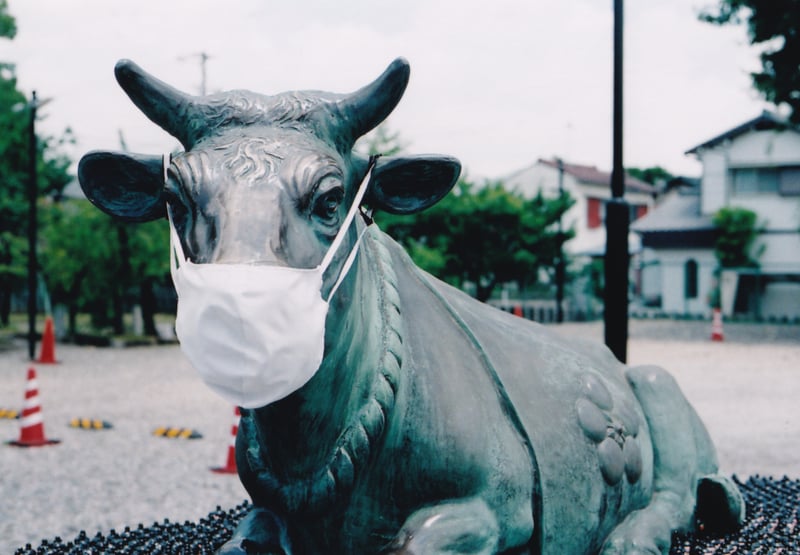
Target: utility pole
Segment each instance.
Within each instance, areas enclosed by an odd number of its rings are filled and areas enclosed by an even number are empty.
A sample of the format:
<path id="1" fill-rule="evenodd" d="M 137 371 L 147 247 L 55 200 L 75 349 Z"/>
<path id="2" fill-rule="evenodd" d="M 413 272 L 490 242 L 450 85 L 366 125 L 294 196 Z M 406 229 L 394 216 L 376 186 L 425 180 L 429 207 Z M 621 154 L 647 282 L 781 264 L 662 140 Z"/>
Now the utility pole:
<path id="1" fill-rule="evenodd" d="M 179 60 L 183 61 L 189 58 L 198 58 L 200 62 L 201 74 L 201 82 L 199 92 L 200 96 L 206 96 L 206 63 L 210 57 L 207 53 L 203 51 L 185 56 L 178 57 Z"/>
<path id="2" fill-rule="evenodd" d="M 611 177 L 611 198 L 606 205 L 606 250 L 604 264 L 604 309 L 605 343 L 621 362 L 626 362 L 627 354 L 628 324 L 628 305 L 629 259 L 628 242 L 630 211 L 629 206 L 624 198 L 625 188 L 625 178 L 623 160 L 623 0 L 614 0 L 613 106 L 613 165 Z"/>

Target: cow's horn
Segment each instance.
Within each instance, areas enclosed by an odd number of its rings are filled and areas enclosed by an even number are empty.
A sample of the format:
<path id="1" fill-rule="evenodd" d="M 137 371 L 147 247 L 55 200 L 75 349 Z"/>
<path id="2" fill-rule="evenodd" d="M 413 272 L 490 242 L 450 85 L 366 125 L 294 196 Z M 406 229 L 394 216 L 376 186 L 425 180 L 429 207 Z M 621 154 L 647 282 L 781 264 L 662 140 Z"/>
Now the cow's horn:
<path id="1" fill-rule="evenodd" d="M 408 82 L 410 71 L 409 63 L 403 58 L 397 58 L 388 67 L 375 81 L 342 99 L 337 102 L 340 113 L 348 119 L 351 145 L 360 137 L 381 123 L 393 110 L 401 99 Z"/>
<path id="2" fill-rule="evenodd" d="M 191 139 L 188 131 L 191 127 L 191 120 L 199 115 L 194 102 L 194 97 L 186 94 L 147 73 L 132 61 L 122 59 L 115 65 L 115 75 L 119 84 L 135 104 L 147 117 L 181 142 L 187 150 L 191 147 Z"/>

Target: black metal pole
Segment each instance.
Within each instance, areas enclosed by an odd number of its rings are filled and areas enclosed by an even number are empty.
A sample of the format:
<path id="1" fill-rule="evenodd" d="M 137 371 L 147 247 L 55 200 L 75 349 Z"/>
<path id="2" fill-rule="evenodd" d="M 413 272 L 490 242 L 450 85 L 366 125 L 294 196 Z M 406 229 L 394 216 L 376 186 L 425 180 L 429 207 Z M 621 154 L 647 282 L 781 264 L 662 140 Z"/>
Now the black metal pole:
<path id="1" fill-rule="evenodd" d="M 558 248 L 558 257 L 555 269 L 556 289 L 556 322 L 561 324 L 564 320 L 563 303 L 564 294 L 565 266 L 563 240 L 563 223 L 562 225 L 563 214 L 559 216 L 558 225 L 558 239 L 559 243 Z M 563 185 L 564 171 L 563 162 L 560 158 L 557 160 L 559 173 L 558 182 L 559 196 L 563 195 L 564 191 Z"/>
<path id="2" fill-rule="evenodd" d="M 35 130 L 35 125 L 37 106 L 36 92 L 33 91 L 30 105 L 29 138 L 29 175 L 28 198 L 29 202 L 28 235 L 28 335 L 29 357 L 32 361 L 35 357 L 36 332 L 35 326 L 37 303 L 36 287 L 37 257 L 36 249 L 37 221 L 37 208 L 36 204 L 38 195 L 37 176 L 37 140 Z"/>
<path id="3" fill-rule="evenodd" d="M 623 160 L 623 0 L 614 0 L 613 113 L 613 165 L 611 177 L 611 191 L 612 197 L 606 206 L 606 249 L 604 265 L 605 286 L 604 291 L 604 309 L 605 343 L 618 359 L 623 362 L 627 360 L 629 259 L 628 242 L 630 212 L 628 204 L 624 199 L 625 187 L 625 178 Z"/>

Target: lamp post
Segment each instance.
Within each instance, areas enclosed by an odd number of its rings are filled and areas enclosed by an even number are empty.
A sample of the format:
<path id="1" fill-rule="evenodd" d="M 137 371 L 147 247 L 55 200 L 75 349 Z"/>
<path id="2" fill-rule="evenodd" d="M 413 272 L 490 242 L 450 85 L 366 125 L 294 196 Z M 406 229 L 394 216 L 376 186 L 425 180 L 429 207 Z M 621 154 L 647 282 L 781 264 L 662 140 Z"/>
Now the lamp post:
<path id="1" fill-rule="evenodd" d="M 38 194 L 37 169 L 38 147 L 35 126 L 38 108 L 48 103 L 51 99 L 38 100 L 34 90 L 31 99 L 27 106 L 29 113 L 28 127 L 29 131 L 29 153 L 28 157 L 29 181 L 27 190 L 28 194 L 28 250 L 27 271 L 28 301 L 27 305 L 28 313 L 28 337 L 29 357 L 32 361 L 35 356 L 36 333 L 35 324 L 37 305 L 37 252 L 36 248 L 37 240 L 37 202 Z"/>
<path id="2" fill-rule="evenodd" d="M 604 264 L 605 285 L 604 290 L 604 309 L 605 343 L 621 362 L 626 362 L 627 354 L 628 324 L 628 282 L 629 260 L 628 241 L 630 212 L 628 204 L 624 198 L 625 183 L 623 159 L 623 0 L 614 0 L 613 113 L 613 164 L 611 178 L 611 198 L 606 206 L 606 250 Z"/>
<path id="3" fill-rule="evenodd" d="M 36 200 L 38 195 L 37 174 L 37 140 L 35 132 L 35 123 L 37 108 L 37 101 L 36 92 L 33 90 L 29 110 L 29 173 L 28 196 L 29 205 L 28 224 L 28 301 L 27 305 L 28 311 L 28 336 L 29 358 L 34 359 L 36 342 L 35 321 L 37 304 L 36 289 L 36 280 L 37 258 L 36 248 L 37 230 L 37 221 Z"/>

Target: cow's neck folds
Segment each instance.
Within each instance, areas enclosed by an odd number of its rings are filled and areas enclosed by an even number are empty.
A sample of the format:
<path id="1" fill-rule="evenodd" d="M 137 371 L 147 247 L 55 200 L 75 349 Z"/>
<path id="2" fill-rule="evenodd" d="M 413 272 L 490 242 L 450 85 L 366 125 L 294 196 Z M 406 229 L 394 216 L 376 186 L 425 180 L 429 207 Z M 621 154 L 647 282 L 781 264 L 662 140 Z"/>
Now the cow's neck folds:
<path id="1" fill-rule="evenodd" d="M 308 386 L 284 402 L 259 410 L 254 416 L 259 437 L 248 438 L 248 462 L 257 475 L 262 493 L 278 502 L 289 512 L 317 513 L 329 507 L 350 492 L 358 474 L 373 454 L 375 442 L 381 437 L 394 405 L 398 376 L 402 363 L 401 317 L 396 279 L 388 253 L 376 229 L 368 231 L 359 257 L 358 274 L 341 291 L 346 315 L 337 321 L 332 337 L 337 342 L 326 345 L 326 362 Z"/>

